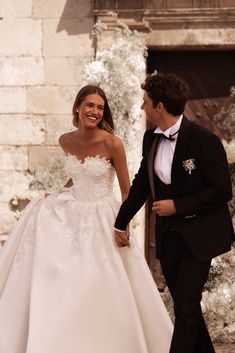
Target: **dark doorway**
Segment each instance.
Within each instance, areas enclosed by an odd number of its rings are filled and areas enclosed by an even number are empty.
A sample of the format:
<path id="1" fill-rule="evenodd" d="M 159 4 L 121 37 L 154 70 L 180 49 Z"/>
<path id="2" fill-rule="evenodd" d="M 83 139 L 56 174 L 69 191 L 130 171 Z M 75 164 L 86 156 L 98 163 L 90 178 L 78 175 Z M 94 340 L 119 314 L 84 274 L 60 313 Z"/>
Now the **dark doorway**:
<path id="1" fill-rule="evenodd" d="M 147 65 L 147 70 L 149 74 L 156 69 L 161 72 L 172 72 L 179 76 L 189 84 L 191 95 L 190 99 L 215 98 L 228 96 L 230 87 L 235 84 L 235 51 L 149 51 Z"/>
<path id="2" fill-rule="evenodd" d="M 226 51 L 153 51 L 149 50 L 147 64 L 147 72 L 151 73 L 155 70 L 163 73 L 170 72 L 177 75 L 187 82 L 190 88 L 190 97 L 185 110 L 185 114 L 189 119 L 193 120 L 215 132 L 218 136 L 227 140 L 231 139 L 231 132 L 223 121 L 216 120 L 216 117 L 223 107 L 224 111 L 235 98 L 230 96 L 230 88 L 235 85 L 235 51 L 232 50 Z M 146 257 L 155 280 L 159 288 L 164 287 L 164 280 L 162 276 L 159 263 L 155 257 L 156 248 L 154 226 L 154 216 L 148 211 L 150 205 L 147 206 L 146 227 L 146 248 L 145 246 Z"/>

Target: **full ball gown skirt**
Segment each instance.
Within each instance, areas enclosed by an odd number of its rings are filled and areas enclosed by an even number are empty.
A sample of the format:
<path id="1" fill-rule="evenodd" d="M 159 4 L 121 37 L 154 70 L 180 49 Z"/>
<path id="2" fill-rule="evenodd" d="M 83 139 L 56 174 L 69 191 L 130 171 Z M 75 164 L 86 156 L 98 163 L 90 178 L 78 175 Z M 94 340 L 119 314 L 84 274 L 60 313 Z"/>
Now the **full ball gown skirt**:
<path id="1" fill-rule="evenodd" d="M 83 163 L 70 154 L 65 160 L 65 171 L 73 180 L 73 186 L 69 190 L 58 195 L 51 195 L 47 198 L 39 197 L 30 202 L 11 234 L 0 255 L 0 353 L 168 353 L 173 329 L 171 321 L 143 256 L 134 238 L 132 238 L 130 248 L 117 248 L 113 238 L 113 226 L 118 205 L 112 191 L 115 172 L 109 161 L 100 157 L 87 157 Z"/>

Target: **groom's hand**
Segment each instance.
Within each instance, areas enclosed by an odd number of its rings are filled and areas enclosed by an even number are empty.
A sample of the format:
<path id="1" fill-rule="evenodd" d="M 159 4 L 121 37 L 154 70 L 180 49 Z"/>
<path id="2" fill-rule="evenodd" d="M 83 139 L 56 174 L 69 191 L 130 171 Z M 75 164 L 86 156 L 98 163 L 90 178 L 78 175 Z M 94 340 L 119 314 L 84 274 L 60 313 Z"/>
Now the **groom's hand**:
<path id="1" fill-rule="evenodd" d="M 156 214 L 160 216 L 170 216 L 175 214 L 176 212 L 176 211 L 173 199 L 172 201 L 171 199 L 168 200 L 162 200 L 154 202 L 153 201 L 152 211 Z"/>

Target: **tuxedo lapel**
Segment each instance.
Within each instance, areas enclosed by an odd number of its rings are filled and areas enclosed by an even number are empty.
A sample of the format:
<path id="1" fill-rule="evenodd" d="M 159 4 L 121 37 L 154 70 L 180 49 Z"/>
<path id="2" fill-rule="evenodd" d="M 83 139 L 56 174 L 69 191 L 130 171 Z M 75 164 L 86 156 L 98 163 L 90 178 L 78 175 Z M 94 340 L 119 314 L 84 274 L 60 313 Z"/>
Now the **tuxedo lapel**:
<path id="1" fill-rule="evenodd" d="M 154 133 L 155 137 L 152 144 L 148 154 L 148 171 L 150 183 L 151 191 L 153 199 L 154 200 L 156 199 L 155 190 L 155 180 L 154 165 L 154 161 L 156 153 L 156 150 L 159 139 L 159 135 L 155 134 Z"/>
<path id="2" fill-rule="evenodd" d="M 173 197 L 176 197 L 179 192 L 183 179 L 183 174 L 184 170 L 183 167 L 182 162 L 186 157 L 188 147 L 189 127 L 190 123 L 187 119 L 183 117 L 178 136 L 174 155 L 172 163 L 171 177 L 172 185 Z"/>

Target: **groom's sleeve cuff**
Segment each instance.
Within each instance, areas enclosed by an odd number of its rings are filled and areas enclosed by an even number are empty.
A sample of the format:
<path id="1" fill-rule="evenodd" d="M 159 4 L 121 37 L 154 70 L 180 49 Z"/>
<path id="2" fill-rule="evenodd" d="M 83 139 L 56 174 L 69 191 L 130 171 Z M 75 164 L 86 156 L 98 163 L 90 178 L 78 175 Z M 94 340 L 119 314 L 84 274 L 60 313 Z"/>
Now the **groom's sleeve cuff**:
<path id="1" fill-rule="evenodd" d="M 119 232 L 125 232 L 125 230 L 121 230 L 114 227 L 114 231 L 115 230 Z"/>

